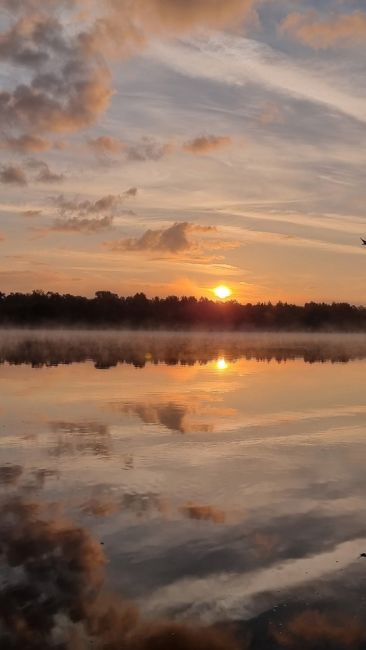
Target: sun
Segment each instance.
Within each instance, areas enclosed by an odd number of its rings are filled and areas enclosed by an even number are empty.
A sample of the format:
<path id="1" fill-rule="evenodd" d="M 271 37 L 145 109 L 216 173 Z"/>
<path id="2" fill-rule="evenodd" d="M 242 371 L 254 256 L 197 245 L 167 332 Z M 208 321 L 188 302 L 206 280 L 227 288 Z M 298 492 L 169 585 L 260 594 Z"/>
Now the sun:
<path id="1" fill-rule="evenodd" d="M 228 368 L 228 364 L 223 356 L 216 360 L 216 369 L 222 371 L 222 370 L 226 370 Z"/>
<path id="2" fill-rule="evenodd" d="M 223 285 L 219 285 L 213 289 L 213 292 L 217 298 L 223 300 L 227 298 L 232 295 L 232 292 L 227 286 Z"/>

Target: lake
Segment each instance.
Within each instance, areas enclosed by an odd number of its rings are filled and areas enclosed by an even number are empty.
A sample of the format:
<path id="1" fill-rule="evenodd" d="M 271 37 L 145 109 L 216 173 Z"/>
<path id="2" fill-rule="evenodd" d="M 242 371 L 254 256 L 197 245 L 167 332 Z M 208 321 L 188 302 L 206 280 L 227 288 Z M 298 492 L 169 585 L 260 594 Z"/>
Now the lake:
<path id="1" fill-rule="evenodd" d="M 201 334 L 62 332 L 3 332 L 0 336 L 0 410 L 1 414 L 0 509 L 0 638 L 4 648 L 90 647 L 123 648 L 128 645 L 103 645 L 106 634 L 114 636 L 110 629 L 138 629 L 146 648 L 177 647 L 174 643 L 159 646 L 145 641 L 162 619 L 176 620 L 183 625 L 217 630 L 216 641 L 187 641 L 187 647 L 216 648 L 220 634 L 234 634 L 243 648 L 365 648 L 366 576 L 366 452 L 365 417 L 366 337 L 361 335 Z M 220 648 L 232 647 L 226 640 Z"/>

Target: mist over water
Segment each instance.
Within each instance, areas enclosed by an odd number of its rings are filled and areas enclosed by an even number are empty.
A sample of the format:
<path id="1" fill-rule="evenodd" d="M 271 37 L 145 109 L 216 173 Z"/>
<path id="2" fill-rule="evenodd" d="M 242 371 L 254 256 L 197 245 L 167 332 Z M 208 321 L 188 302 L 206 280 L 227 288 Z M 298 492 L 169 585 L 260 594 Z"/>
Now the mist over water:
<path id="1" fill-rule="evenodd" d="M 247 648 L 364 648 L 366 641 L 364 579 L 366 543 L 365 466 L 366 461 L 364 380 L 366 367 L 366 337 L 361 335 L 238 335 L 20 331 L 7 331 L 0 334 L 0 457 L 0 638 L 4 648 L 185 648 L 216 649 Z"/>

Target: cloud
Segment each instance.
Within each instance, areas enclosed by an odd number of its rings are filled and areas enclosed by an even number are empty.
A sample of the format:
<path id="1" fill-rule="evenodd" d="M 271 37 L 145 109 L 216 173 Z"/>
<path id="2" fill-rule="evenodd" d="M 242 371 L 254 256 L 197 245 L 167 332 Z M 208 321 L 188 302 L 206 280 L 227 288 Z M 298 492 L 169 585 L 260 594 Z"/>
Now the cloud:
<path id="1" fill-rule="evenodd" d="M 25 70 L 24 81 L 16 86 L 8 89 L 3 89 L 0 95 L 0 116 L 3 127 L 16 129 L 59 132 L 72 131 L 91 125 L 107 107 L 112 93 L 110 72 L 99 56 L 86 56 L 80 43 L 79 34 L 68 27 L 72 21 L 70 14 L 61 21 L 59 8 L 55 2 L 45 4 L 30 2 L 25 2 L 23 6 L 7 7 L 15 21 L 1 34 L 0 45 L 0 59 L 10 64 L 23 66 Z M 69 2 L 69 7 L 76 10 L 77 2 Z"/>
<path id="2" fill-rule="evenodd" d="M 10 184 L 23 186 L 27 185 L 27 179 L 26 175 L 24 171 L 20 166 L 10 165 L 4 165 L 0 171 L 0 183 L 6 184 Z"/>
<path id="3" fill-rule="evenodd" d="M 124 196 L 127 197 L 131 197 L 135 198 L 137 196 L 138 190 L 136 187 L 132 187 L 130 188 L 124 192 Z"/>
<path id="4" fill-rule="evenodd" d="M 220 509 L 212 506 L 203 505 L 192 503 L 191 502 L 184 505 L 180 509 L 183 515 L 190 519 L 202 521 L 209 521 L 218 524 L 224 524 L 226 520 L 226 513 Z"/>
<path id="5" fill-rule="evenodd" d="M 129 238 L 120 240 L 120 241 L 111 243 L 110 249 L 114 251 L 159 251 L 174 254 L 191 250 L 195 245 L 188 239 L 189 233 L 202 232 L 218 232 L 215 226 L 201 226 L 186 222 L 178 222 L 166 228 L 154 230 L 150 229 L 137 238 Z"/>
<path id="6" fill-rule="evenodd" d="M 143 137 L 140 142 L 134 145 L 129 145 L 126 150 L 126 155 L 128 160 L 133 161 L 142 162 L 151 160 L 156 161 L 161 159 L 174 151 L 174 146 L 169 143 L 163 143 L 163 144 L 156 142 L 153 138 Z"/>
<path id="7" fill-rule="evenodd" d="M 268 102 L 263 106 L 258 118 L 258 123 L 262 126 L 267 126 L 273 124 L 279 124 L 283 122 L 283 115 L 279 105 L 274 102 Z"/>
<path id="8" fill-rule="evenodd" d="M 366 100 L 356 92 L 352 95 L 348 89 L 344 87 L 344 79 L 337 79 L 332 66 L 328 66 L 323 75 L 312 66 L 273 48 L 263 42 L 255 41 L 232 34 L 221 33 L 216 34 L 210 38 L 189 39 L 189 48 L 186 43 L 156 43 L 149 49 L 149 55 L 154 62 L 167 66 L 174 71 L 194 79 L 205 79 L 224 84 L 244 86 L 250 82 L 260 86 L 267 91 L 275 92 L 293 98 L 297 101 L 303 99 L 316 105 L 329 107 L 333 112 L 338 112 L 365 123 Z"/>
<path id="9" fill-rule="evenodd" d="M 50 449 L 50 454 L 54 456 L 90 454 L 103 457 L 108 456 L 110 452 L 111 438 L 108 426 L 102 423 L 89 421 L 69 422 L 60 421 L 56 422 L 50 422 L 50 429 L 54 432 L 58 434 L 55 446 Z"/>
<path id="10" fill-rule="evenodd" d="M 60 218 L 55 220 L 53 225 L 49 229 L 57 232 L 78 232 L 88 234 L 94 234 L 111 228 L 113 224 L 113 216 L 106 216 L 99 218 L 80 218 L 76 217 L 66 218 Z"/>
<path id="11" fill-rule="evenodd" d="M 353 648 L 362 646 L 366 639 L 366 629 L 355 617 L 351 617 L 339 613 L 335 616 L 329 613 L 325 613 L 315 610 L 307 610 L 293 617 L 285 626 L 281 625 L 281 629 L 272 628 L 273 636 L 280 645 L 290 649 L 299 647 L 304 648 L 325 647 L 330 649 L 343 648 Z"/>
<path id="12" fill-rule="evenodd" d="M 170 143 L 159 143 L 153 138 L 145 136 L 139 141 L 135 143 L 127 143 L 123 142 L 119 139 L 109 136 L 101 136 L 94 139 L 88 140 L 87 144 L 94 152 L 98 156 L 118 155 L 123 154 L 126 159 L 135 162 L 143 162 L 151 160 L 158 160 L 173 152 L 175 146 Z"/>
<path id="13" fill-rule="evenodd" d="M 41 647 L 47 649 L 53 647 L 53 634 L 56 628 L 56 615 L 63 616 L 65 623 L 65 632 L 69 631 L 74 622 L 82 620 L 85 615 L 85 607 L 101 583 L 102 571 L 105 561 L 101 546 L 84 530 L 63 519 L 55 517 L 49 519 L 38 504 L 14 499 L 3 502 L 0 506 L 1 561 L 13 578 L 2 583 L 0 591 L 0 644 L 5 647 Z"/>
<path id="14" fill-rule="evenodd" d="M 281 24 L 280 28 L 282 33 L 288 34 L 302 43 L 316 49 L 325 49 L 333 46 L 337 44 L 348 44 L 352 45 L 356 42 L 363 44 L 366 36 L 366 13 L 362 11 L 358 11 L 348 14 L 340 14 L 334 13 L 328 18 L 316 11 L 309 11 L 304 13 L 293 12 L 288 15 Z"/>
<path id="15" fill-rule="evenodd" d="M 122 141 L 116 138 L 109 136 L 100 136 L 100 137 L 93 139 L 88 140 L 88 145 L 95 153 L 99 155 L 114 154 L 119 154 L 124 151 L 125 145 Z"/>
<path id="16" fill-rule="evenodd" d="M 82 505 L 81 509 L 84 514 L 91 515 L 97 517 L 107 517 L 120 511 L 121 507 L 117 502 L 110 499 L 98 497 L 95 497 L 88 500 Z"/>
<path id="17" fill-rule="evenodd" d="M 110 137 L 104 136 L 88 141 L 88 146 L 98 155 L 104 156 L 121 154 L 129 161 L 135 162 L 158 161 L 175 152 L 183 151 L 195 155 L 205 155 L 215 150 L 232 145 L 232 138 L 228 136 L 206 135 L 193 138 L 183 143 L 167 142 L 159 142 L 151 137 L 142 137 L 140 141 L 133 143 L 124 143 L 120 140 Z"/>
<path id="18" fill-rule="evenodd" d="M 106 195 L 95 201 L 87 200 L 80 201 L 76 199 L 66 199 L 62 194 L 54 199 L 53 202 L 59 209 L 61 214 L 74 214 L 80 216 L 87 216 L 103 212 L 114 213 L 125 201 L 131 198 L 135 198 L 138 192 L 137 187 L 131 187 L 119 195 Z"/>
<path id="19" fill-rule="evenodd" d="M 22 466 L 9 464 L 5 464 L 7 465 L 0 466 L 0 485 L 7 485 L 16 484 L 23 472 Z"/>
<path id="20" fill-rule="evenodd" d="M 0 37 L 0 60 L 14 66 L 22 66 L 24 70 L 23 81 L 14 87 L 4 88 L 0 93 L 0 120 L 4 128 L 25 131 L 37 129 L 37 135 L 41 132 L 73 132 L 92 125 L 106 110 L 113 94 L 111 73 L 109 63 L 111 57 L 123 57 L 139 51 L 155 36 L 178 36 L 197 29 L 214 29 L 236 24 L 253 13 L 254 0 L 188 0 L 184 3 L 180 0 L 138 0 L 132 4 L 129 0 L 104 0 L 100 5 L 97 19 L 94 4 L 75 0 L 42 3 L 37 0 L 28 0 L 24 2 L 3 0 L 2 6 L 6 8 L 12 20 Z M 109 151 L 118 144 L 105 140 L 94 144 L 100 150 Z M 81 6 L 84 12 L 83 21 L 77 19 Z M 60 6 L 65 8 L 69 11 L 60 11 Z M 78 22 L 82 28 L 77 29 Z"/>
<path id="21" fill-rule="evenodd" d="M 94 26 L 87 34 L 83 35 L 83 41 L 86 51 L 100 52 L 103 47 L 111 56 L 127 55 L 139 50 L 145 46 L 153 36 L 179 36 L 200 29 L 216 29 L 239 24 L 238 22 L 254 15 L 254 0 L 187 0 L 183 2 L 179 0 L 138 0 L 132 4 L 126 0 L 109 0 L 106 15 L 97 20 Z"/>
<path id="22" fill-rule="evenodd" d="M 40 153 L 49 150 L 53 145 L 49 140 L 37 136 L 26 134 L 24 134 L 18 137 L 9 137 L 0 142 L 0 149 L 6 149 L 15 153 L 25 154 L 34 153 Z"/>
<path id="23" fill-rule="evenodd" d="M 56 232 L 95 234 L 109 229 L 113 227 L 114 218 L 125 202 L 137 196 L 138 190 L 136 187 L 131 187 L 119 195 L 106 195 L 94 201 L 88 199 L 84 200 L 79 200 L 75 198 L 69 199 L 62 195 L 52 198 L 52 203 L 57 208 L 59 215 L 50 227 L 39 231 L 40 235 L 46 235 L 53 231 Z M 52 174 L 47 167 L 41 162 L 40 173 L 37 178 L 38 181 L 51 182 L 51 176 L 55 182 L 58 175 Z M 36 160 L 36 167 L 40 165 Z"/>
<path id="24" fill-rule="evenodd" d="M 138 417 L 146 424 L 163 426 L 170 431 L 184 434 L 193 433 L 203 433 L 212 432 L 213 428 L 213 424 L 192 420 L 191 416 L 195 414 L 194 409 L 184 404 L 179 403 L 175 401 L 168 401 L 161 404 L 149 403 L 129 403 L 122 405 L 119 409 L 121 412 L 134 415 Z"/>
<path id="25" fill-rule="evenodd" d="M 225 147 L 230 146 L 232 142 L 231 138 L 227 136 L 222 136 L 209 135 L 205 136 L 201 136 L 194 139 L 186 142 L 182 145 L 182 149 L 187 152 L 198 155 L 204 155 L 221 148 Z"/>
<path id="26" fill-rule="evenodd" d="M 59 174 L 52 171 L 51 170 L 46 162 L 34 159 L 31 159 L 26 162 L 28 168 L 32 169 L 38 172 L 34 179 L 35 181 L 45 183 L 59 183 L 64 181 L 65 177 L 63 174 Z"/>
<path id="27" fill-rule="evenodd" d="M 153 648 L 170 650 L 174 639 L 174 647 L 183 650 L 239 650 L 239 646 L 229 633 L 213 626 L 200 626 L 153 620 L 143 620 L 138 609 L 120 597 L 108 593 L 105 587 L 105 556 L 101 545 L 88 531 L 55 513 L 55 508 L 42 507 L 39 503 L 16 499 L 8 499 L 0 504 L 1 561 L 7 578 L 0 585 L 0 647 L 23 648 L 41 648 L 49 650 L 55 647 L 86 649 L 92 646 L 97 650 L 105 648 L 112 650 L 147 650 Z"/>
<path id="28" fill-rule="evenodd" d="M 42 215 L 42 210 L 27 210 L 22 212 L 22 216 L 28 218 L 33 218 L 38 217 Z"/>

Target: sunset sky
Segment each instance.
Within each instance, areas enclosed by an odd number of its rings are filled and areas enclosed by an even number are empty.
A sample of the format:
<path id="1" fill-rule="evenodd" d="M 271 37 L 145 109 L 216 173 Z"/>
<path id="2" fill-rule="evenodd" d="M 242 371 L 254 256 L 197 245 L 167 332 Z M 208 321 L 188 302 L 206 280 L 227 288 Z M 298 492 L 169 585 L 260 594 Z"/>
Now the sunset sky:
<path id="1" fill-rule="evenodd" d="M 366 235 L 366 83 L 366 4 L 349 0 L 13 0 L 0 0 L 0 291 L 50 290 L 91 295 L 97 290 L 110 290 L 125 296 L 143 290 L 148 296 L 176 294 L 212 296 L 211 288 L 222 284 L 232 288 L 234 298 L 243 301 L 272 300 L 344 300 L 365 304 L 366 254 L 358 237 Z"/>

